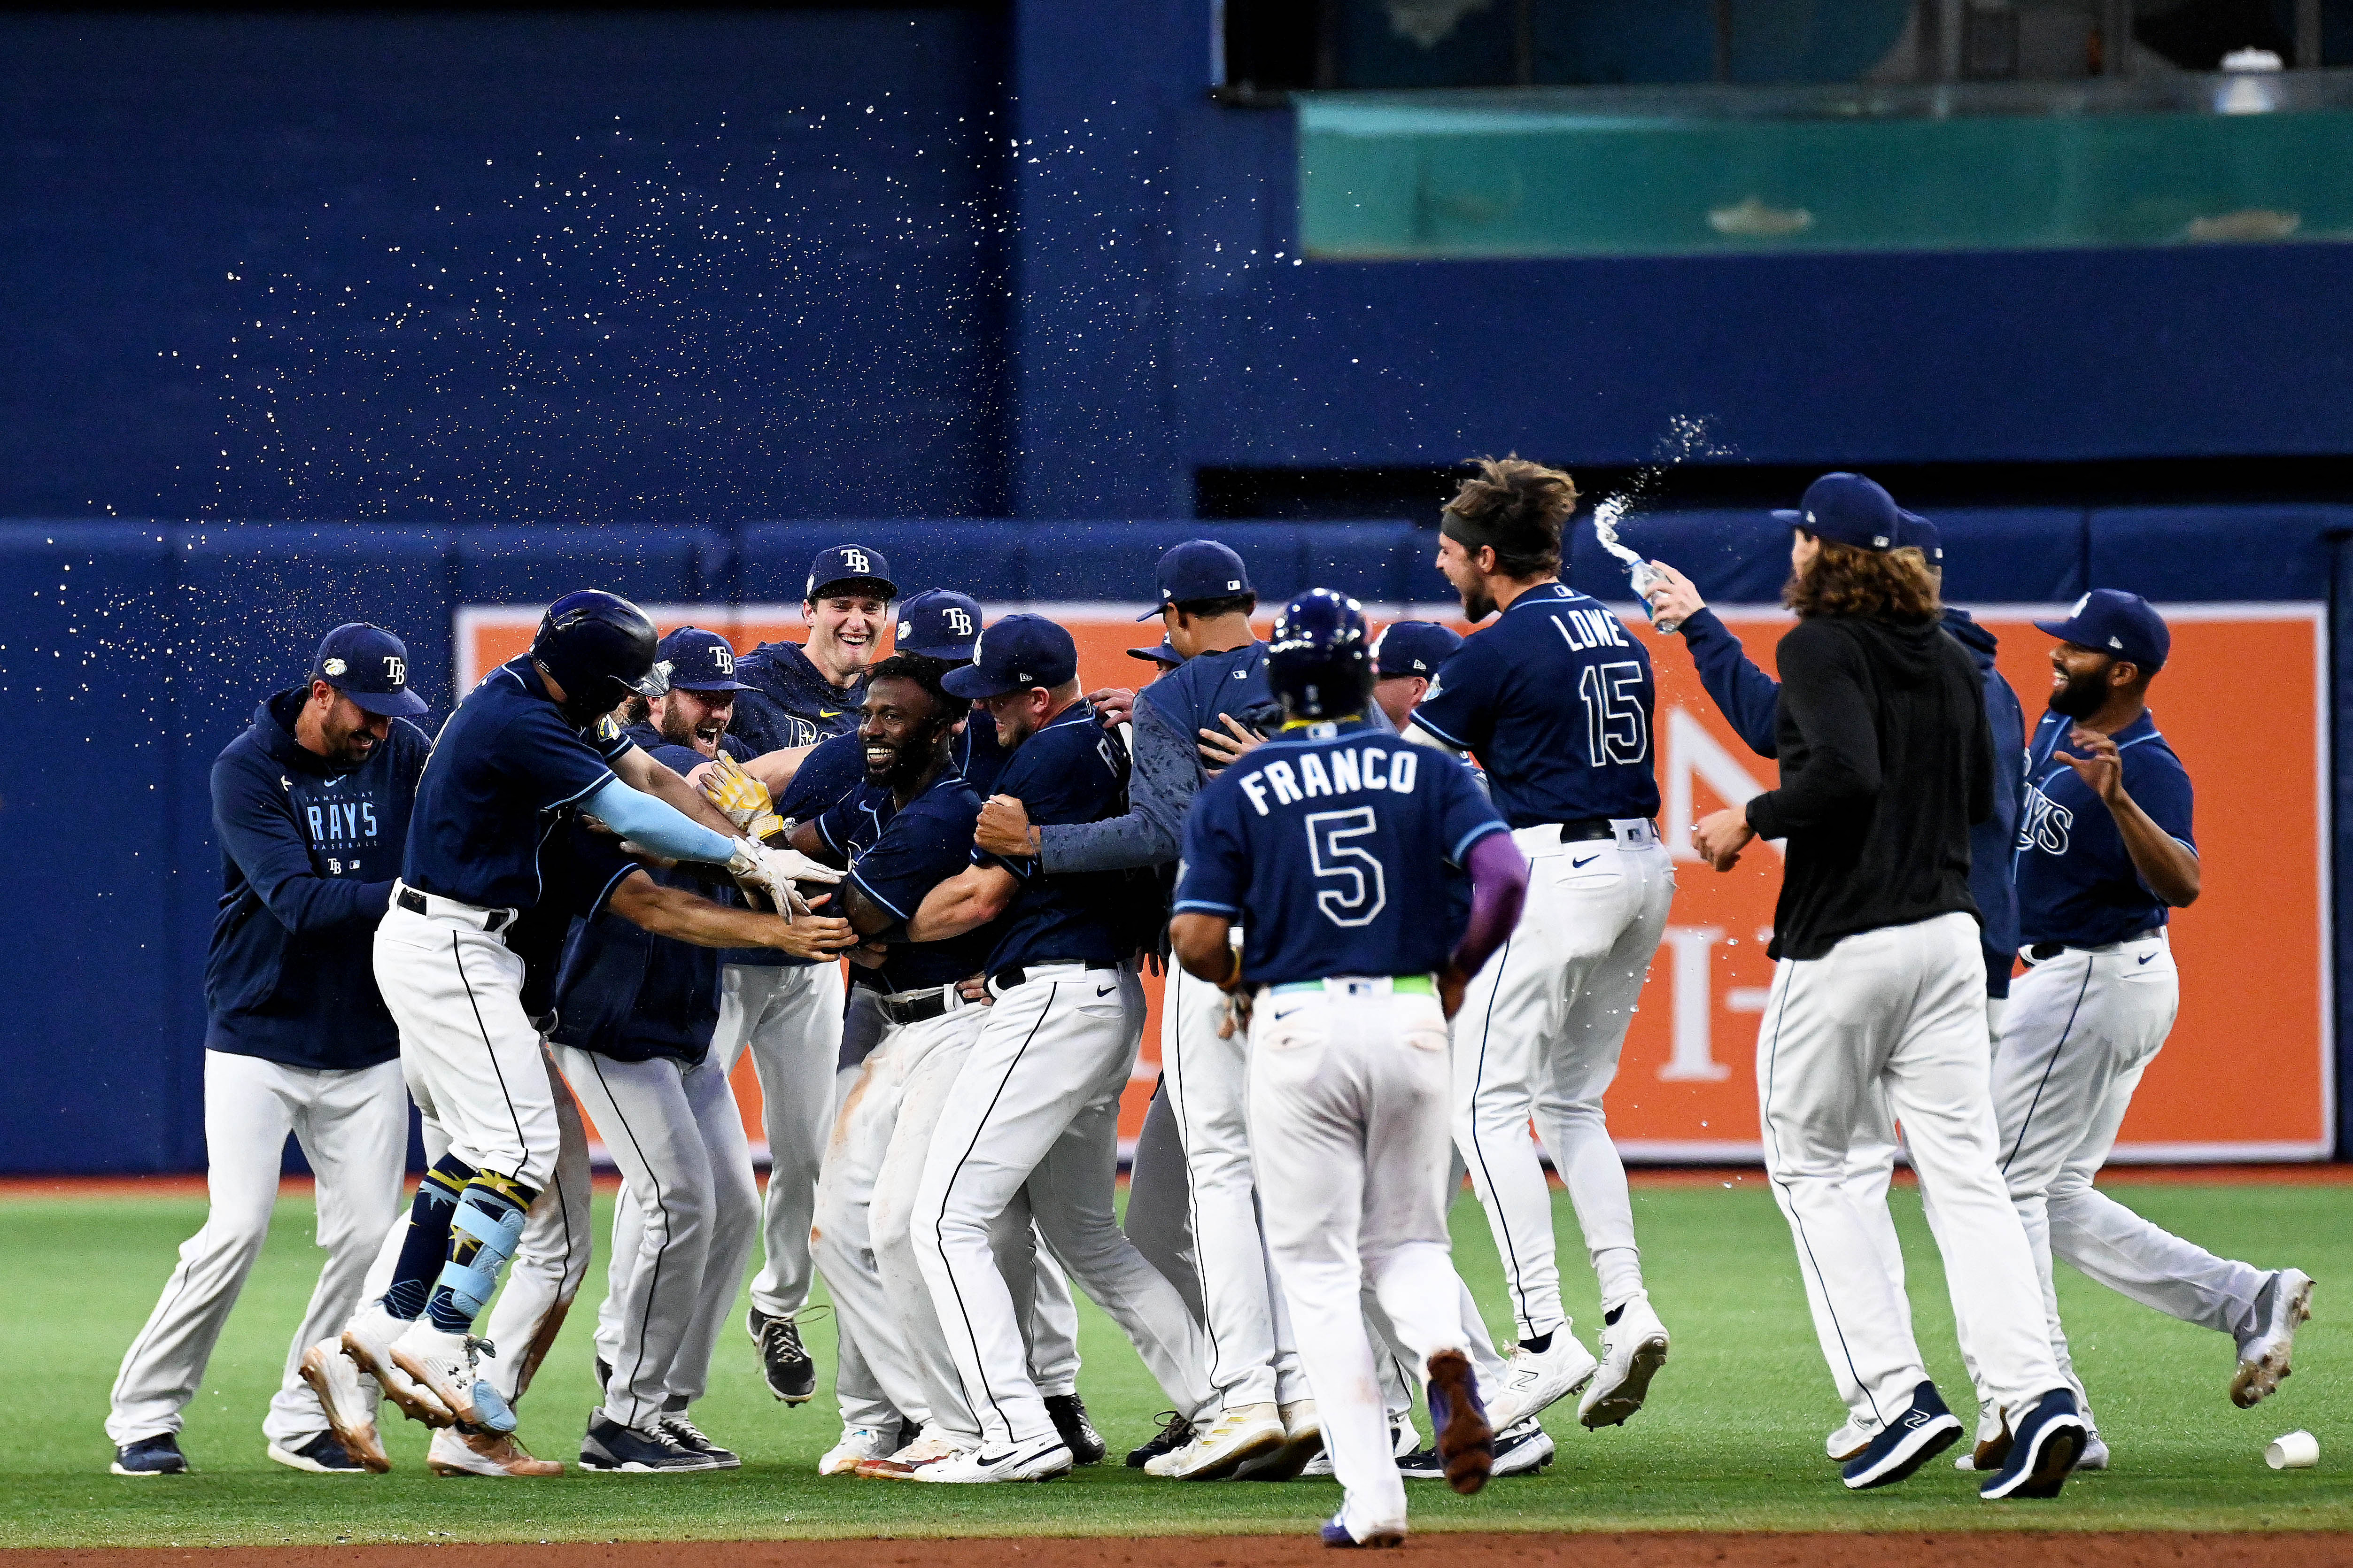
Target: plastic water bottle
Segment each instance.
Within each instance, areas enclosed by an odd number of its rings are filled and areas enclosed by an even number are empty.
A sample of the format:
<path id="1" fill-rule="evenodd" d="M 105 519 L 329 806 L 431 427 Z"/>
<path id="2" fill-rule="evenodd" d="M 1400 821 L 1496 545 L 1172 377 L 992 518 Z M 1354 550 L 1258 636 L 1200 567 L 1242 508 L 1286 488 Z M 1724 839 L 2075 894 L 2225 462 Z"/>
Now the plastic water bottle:
<path id="1" fill-rule="evenodd" d="M 1681 620 L 1674 618 L 1662 618 L 1648 596 L 1652 588 L 1666 586 L 1670 579 L 1645 561 L 1637 560 L 1628 567 L 1631 586 L 1641 599 L 1655 628 L 1662 634 L 1672 634 L 1678 630 Z"/>

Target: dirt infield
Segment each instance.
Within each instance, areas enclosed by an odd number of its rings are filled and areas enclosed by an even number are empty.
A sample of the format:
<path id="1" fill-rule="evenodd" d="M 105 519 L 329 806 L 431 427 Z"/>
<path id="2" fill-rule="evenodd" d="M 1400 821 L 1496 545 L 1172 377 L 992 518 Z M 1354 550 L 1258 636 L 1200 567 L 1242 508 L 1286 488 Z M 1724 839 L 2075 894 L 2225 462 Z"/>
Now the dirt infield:
<path id="1" fill-rule="evenodd" d="M 393 1545 L 0 1551 L 0 1568 L 162 1568 L 190 1562 L 210 1568 L 406 1568 L 424 1561 L 435 1568 L 931 1568 L 946 1562 L 962 1568 L 1293 1568 L 1332 1562 L 1312 1535 L 1193 1537 L 788 1541 L 785 1542 Z M 1407 1552 L 1478 1568 L 1575 1560 L 1578 1568 L 1879 1568 L 1900 1561 L 1945 1568 L 2013 1568 L 2062 1562 L 2069 1568 L 2339 1568 L 2353 1564 L 2353 1534 L 2054 1531 L 1927 1533 L 1426 1533 L 1409 1542 Z"/>

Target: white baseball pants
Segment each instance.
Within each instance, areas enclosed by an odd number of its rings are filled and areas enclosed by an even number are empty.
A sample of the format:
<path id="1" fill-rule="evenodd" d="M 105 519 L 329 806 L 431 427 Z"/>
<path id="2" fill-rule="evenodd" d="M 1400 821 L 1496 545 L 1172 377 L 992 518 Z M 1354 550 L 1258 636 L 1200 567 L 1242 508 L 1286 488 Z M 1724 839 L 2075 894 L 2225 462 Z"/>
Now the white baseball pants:
<path id="1" fill-rule="evenodd" d="M 206 1050 L 204 1084 L 209 1211 L 204 1226 L 185 1243 L 156 1306 L 126 1353 L 112 1391 L 107 1430 L 116 1445 L 181 1429 L 184 1408 L 200 1386 L 210 1355 L 267 1238 L 288 1134 L 295 1136 L 316 1177 L 316 1243 L 329 1256 L 290 1349 L 283 1378 L 262 1425 L 269 1442 L 297 1448 L 327 1428 L 319 1401 L 299 1376 L 300 1359 L 311 1344 L 339 1331 L 355 1308 L 375 1246 L 399 1206 L 405 1164 L 407 1103 L 397 1062 L 341 1072 L 289 1067 L 254 1057 Z"/>
<path id="2" fill-rule="evenodd" d="M 428 895 L 429 913 L 416 914 L 395 901 L 377 927 L 373 949 L 379 990 L 400 1027 L 402 1070 L 419 1106 L 431 1105 L 456 1157 L 475 1167 L 543 1189 L 554 1175 L 561 1138 L 554 1089 L 542 1056 L 541 1037 L 520 1003 L 524 963 L 494 931 L 485 929 L 488 912 Z"/>
<path id="3" fill-rule="evenodd" d="M 1305 1397 L 1304 1379 L 1281 1289 L 1271 1278 L 1252 1166 L 1248 1110 L 1249 1044 L 1242 1033 L 1219 1037 L 1227 1012 L 1224 992 L 1174 965 L 1167 974 L 1161 1016 L 1163 1086 L 1185 1156 L 1188 1226 L 1208 1350 L 1208 1379 L 1225 1407 Z"/>
<path id="4" fill-rule="evenodd" d="M 1523 1339 L 1565 1329 L 1549 1194 L 1529 1122 L 1566 1184 L 1599 1279 L 1605 1310 L 1642 1289 L 1627 1177 L 1604 1121 L 1603 1104 L 1653 954 L 1663 934 L 1675 886 L 1671 858 L 1648 821 L 1619 821 L 1616 840 L 1562 843 L 1556 825 L 1517 829 L 1512 837 L 1532 863 L 1528 891 L 1518 927 L 1472 980 L 1454 1023 L 1453 1133 L 1493 1229 Z"/>
<path id="5" fill-rule="evenodd" d="M 770 1170 L 763 1203 L 764 1266 L 751 1286 L 752 1305 L 768 1316 L 796 1316 L 807 1303 L 812 1274 L 808 1235 L 833 1104 L 833 1084 L 840 1048 L 846 998 L 843 971 L 839 962 L 808 965 L 722 965 L 721 1002 L 710 1056 L 727 1074 L 748 1047 L 762 1092 L 764 1132 L 769 1148 Z"/>
<path id="6" fill-rule="evenodd" d="M 707 1305 L 721 1290 L 732 1306 L 758 1221 L 759 1207 L 740 1116 L 724 1074 L 711 1058 L 690 1067 L 667 1058 L 625 1063 L 571 1047 L 556 1046 L 557 1061 L 620 1171 L 638 1219 L 633 1239 L 616 1226 L 616 1250 L 634 1239 L 634 1256 L 626 1268 L 616 1260 L 606 1310 L 600 1316 L 597 1348 L 614 1369 L 603 1400 L 607 1415 L 624 1425 L 641 1426 L 703 1394 L 716 1330 L 726 1310 Z"/>
<path id="7" fill-rule="evenodd" d="M 1451 1266 L 1445 1184 L 1451 1172 L 1448 1024 L 1434 995 L 1395 994 L 1388 979 L 1334 978 L 1316 992 L 1260 992 L 1254 1015 L 1249 1089 L 1255 1163 L 1262 1186 L 1284 1198 L 1266 1211 L 1267 1239 L 1299 1333 L 1299 1350 L 1345 1500 L 1342 1521 L 1357 1538 L 1406 1523 L 1406 1495 L 1390 1449 L 1383 1394 L 1359 1293 L 1367 1283 L 1419 1381 L 1432 1352 L 1469 1348 L 1460 1307 L 1465 1293 Z"/>
<path id="8" fill-rule="evenodd" d="M 1913 1333 L 1907 1300 L 1887 1266 L 1880 1219 L 1864 1212 L 1849 1183 L 1854 1144 L 1883 1136 L 1884 1108 L 1901 1121 L 1948 1278 L 1961 1339 L 1998 1402 L 2015 1408 L 2063 1384 L 2051 1355 L 2031 1252 L 2000 1176 L 1985 1041 L 1983 967 L 1973 918 L 1956 913 L 1842 938 L 1823 959 L 1778 963 L 1759 1034 L 1758 1088 L 1768 1174 L 1793 1234 L 1820 1345 L 1842 1393 L 1852 1388 L 1850 1419 L 1867 1435 L 1900 1415 L 1927 1375 Z"/>
<path id="9" fill-rule="evenodd" d="M 2052 1354 L 2070 1383 L 2081 1392 L 2060 1319 L 2051 1269 L 2053 1255 L 2120 1294 L 2181 1321 L 2230 1333 L 2247 1323 L 2267 1275 L 2246 1263 L 2221 1258 L 2144 1219 L 2092 1185 L 2111 1151 L 2137 1083 L 2166 1041 L 2179 1008 L 2179 976 L 2167 937 L 2160 933 L 2093 952 L 2068 948 L 2017 979 L 1991 1074 L 2003 1174 L 2031 1246 L 2040 1274 Z"/>
<path id="10" fill-rule="evenodd" d="M 1114 1211 L 1119 1100 L 1135 1060 L 1145 1005 L 1134 969 L 1092 970 L 1072 963 L 1033 966 L 991 1006 L 939 1115 L 917 1190 L 911 1225 L 914 1252 L 988 1450 L 1033 1440 L 1054 1431 L 1029 1368 L 1017 1309 L 990 1248 L 989 1229 L 1026 1185 L 1039 1231 L 1080 1287 L 1121 1325 L 1178 1412 L 1201 1416 L 1213 1403 L 1201 1371 L 1204 1356 L 1201 1331 L 1178 1293 L 1119 1230 Z"/>
<path id="11" fill-rule="evenodd" d="M 1189 1176 L 1164 1071 L 1156 1084 L 1132 1154 L 1128 1202 L 1123 1223 L 1124 1232 L 1148 1261 L 1177 1288 L 1193 1317 L 1206 1318 L 1188 1215 Z"/>
<path id="12" fill-rule="evenodd" d="M 552 1054 L 543 1048 L 543 1061 L 556 1109 L 561 1140 L 554 1179 L 530 1207 L 505 1283 L 481 1328 L 499 1352 L 482 1363 L 481 1373 L 512 1404 L 520 1399 L 552 1347 L 587 1271 L 593 1252 L 590 1226 L 591 1173 L 586 1131 L 575 1100 L 558 1074 Z M 403 1203 L 385 1237 L 361 1290 L 360 1304 L 378 1300 L 389 1289 L 408 1228 L 410 1204 Z M 420 1131 L 428 1167 L 448 1152 L 451 1142 L 430 1103 L 419 1102 Z"/>

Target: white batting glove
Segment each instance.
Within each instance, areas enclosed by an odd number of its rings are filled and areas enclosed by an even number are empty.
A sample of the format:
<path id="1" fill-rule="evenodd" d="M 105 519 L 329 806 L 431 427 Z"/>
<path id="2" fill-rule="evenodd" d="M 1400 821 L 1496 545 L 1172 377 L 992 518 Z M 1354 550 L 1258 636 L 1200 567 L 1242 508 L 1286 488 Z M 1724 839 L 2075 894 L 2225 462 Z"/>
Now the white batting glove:
<path id="1" fill-rule="evenodd" d="M 797 894 L 794 883 L 804 879 L 829 885 L 842 881 L 844 871 L 824 865 L 789 848 L 774 848 L 747 838 L 735 841 L 735 854 L 728 863 L 728 868 L 742 886 L 765 894 L 786 919 L 810 912 L 810 905 Z"/>

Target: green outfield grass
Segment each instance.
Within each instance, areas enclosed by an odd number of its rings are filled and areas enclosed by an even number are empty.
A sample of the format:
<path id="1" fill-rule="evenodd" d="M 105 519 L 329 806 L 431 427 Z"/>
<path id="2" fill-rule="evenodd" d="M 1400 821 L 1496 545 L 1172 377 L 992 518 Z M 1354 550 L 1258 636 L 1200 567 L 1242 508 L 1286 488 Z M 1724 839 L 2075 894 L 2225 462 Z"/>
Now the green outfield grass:
<path id="1" fill-rule="evenodd" d="M 1337 1505 L 1332 1482 L 1180 1486 L 1123 1468 L 1117 1456 L 1148 1434 L 1158 1394 L 1113 1326 L 1086 1306 L 1083 1393 L 1114 1454 L 1105 1466 L 1046 1487 L 935 1488 L 817 1479 L 812 1464 L 839 1431 L 828 1399 L 790 1411 L 766 1395 L 741 1329 L 730 1327 L 699 1420 L 747 1460 L 739 1473 L 649 1478 L 585 1475 L 518 1484 L 435 1480 L 423 1469 L 424 1428 L 390 1419 L 396 1474 L 363 1479 L 298 1475 L 268 1462 L 258 1426 L 316 1267 L 307 1205 L 288 1202 L 188 1417 L 183 1441 L 197 1475 L 132 1481 L 107 1474 L 106 1395 L 119 1360 L 204 1206 L 199 1200 L 0 1199 L 0 1545 L 211 1544 L 351 1541 L 699 1539 L 946 1534 L 1110 1534 L 1304 1530 Z M 1432 1483 L 1411 1489 L 1418 1529 L 1949 1529 L 1971 1527 L 2353 1529 L 2353 1342 L 2340 1320 L 2353 1306 L 2353 1187 L 2126 1185 L 2120 1195 L 2164 1225 L 2258 1263 L 2295 1262 L 2320 1279 L 2319 1317 L 2299 1342 L 2298 1375 L 2253 1413 L 2228 1404 L 2229 1342 L 2151 1314 L 2068 1274 L 2062 1299 L 2116 1468 L 2073 1481 L 2057 1502 L 1989 1506 L 1941 1459 L 1904 1486 L 1858 1497 L 1843 1492 L 1820 1445 L 1841 1415 L 1812 1339 L 1784 1225 L 1757 1180 L 1729 1178 L 1703 1186 L 1639 1189 L 1634 1202 L 1654 1298 L 1676 1341 L 1649 1407 L 1626 1428 L 1587 1434 L 1566 1404 L 1549 1419 L 1560 1458 L 1538 1478 L 1504 1481 L 1466 1500 Z M 523 1411 L 522 1435 L 534 1453 L 571 1460 L 593 1395 L 587 1342 L 604 1258 Z M 1939 1268 L 1911 1192 L 1896 1197 L 1913 1270 L 1915 1312 L 1935 1375 L 1957 1407 L 1968 1399 Z M 1454 1213 L 1461 1264 L 1483 1302 L 1500 1303 L 1497 1266 L 1482 1216 L 1468 1197 Z M 2265 1441 L 2299 1426 L 2319 1436 L 2321 1468 L 2274 1474 L 2260 1458 Z M 1590 1272 L 1570 1268 L 1571 1306 L 1588 1342 L 1596 1319 Z M 829 1387 L 830 1324 L 818 1322 L 808 1336 Z M 1577 1235 L 1563 1198 L 1562 1236 Z"/>

